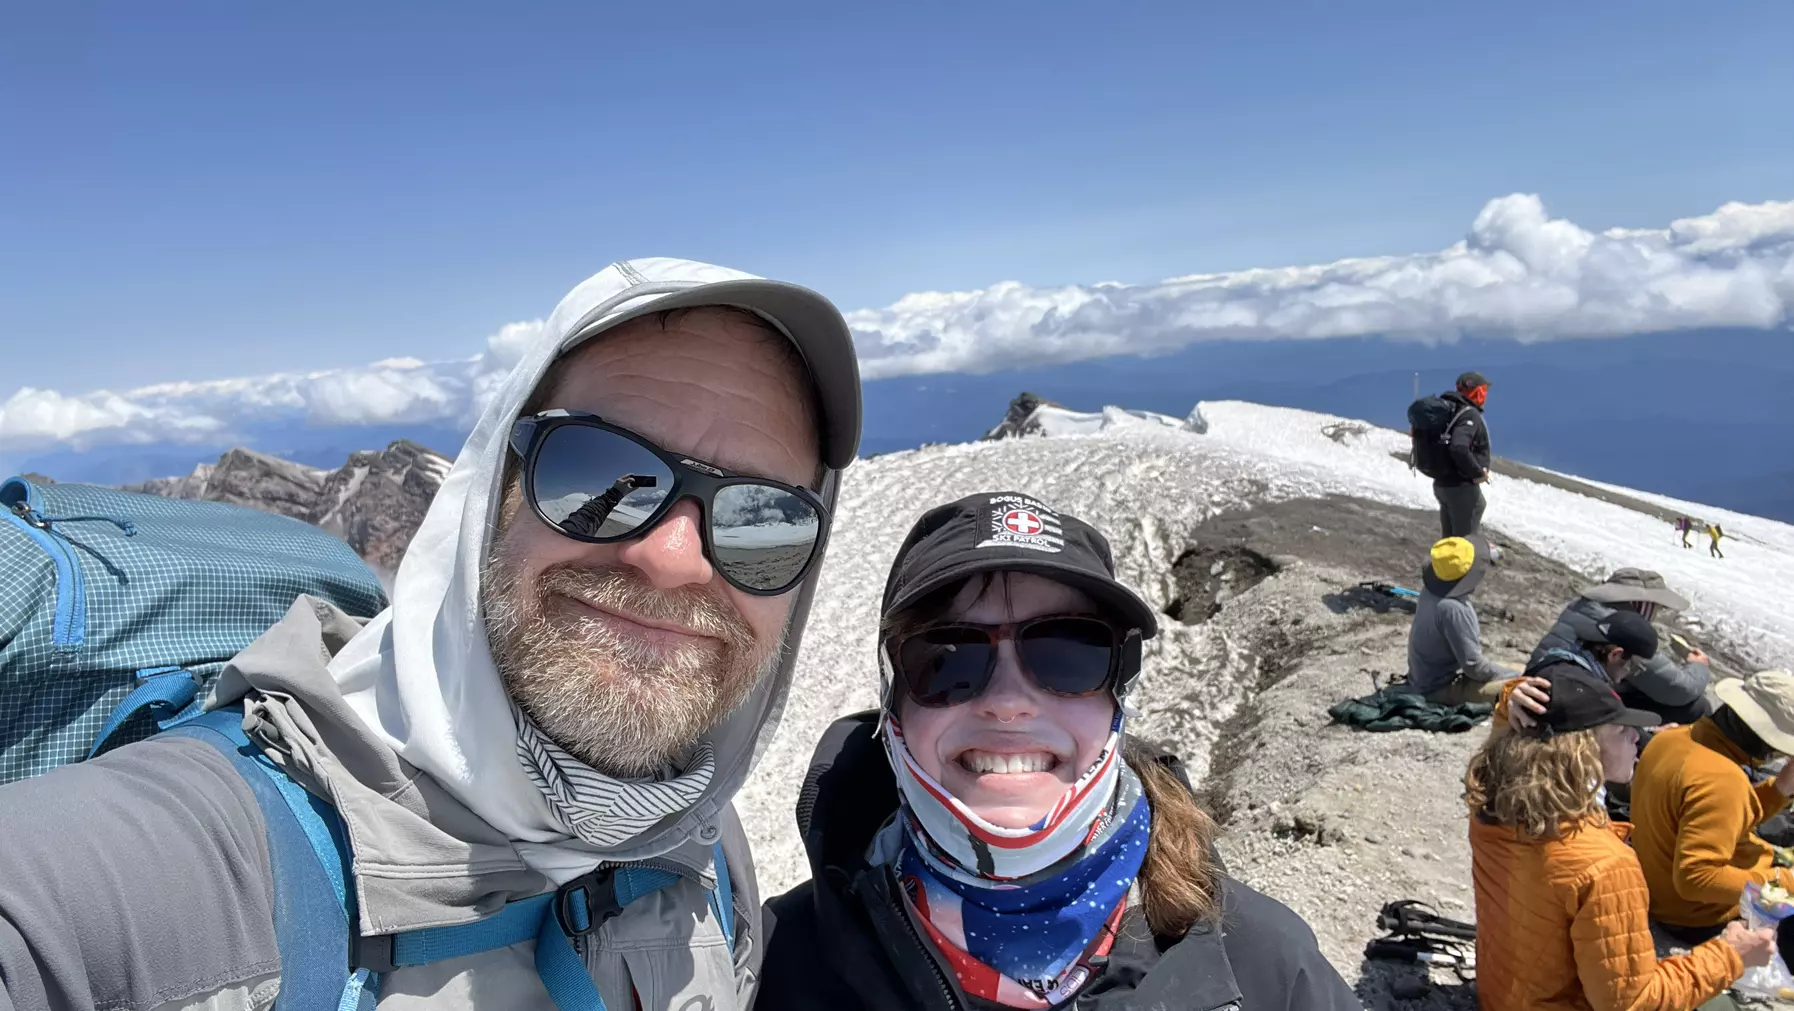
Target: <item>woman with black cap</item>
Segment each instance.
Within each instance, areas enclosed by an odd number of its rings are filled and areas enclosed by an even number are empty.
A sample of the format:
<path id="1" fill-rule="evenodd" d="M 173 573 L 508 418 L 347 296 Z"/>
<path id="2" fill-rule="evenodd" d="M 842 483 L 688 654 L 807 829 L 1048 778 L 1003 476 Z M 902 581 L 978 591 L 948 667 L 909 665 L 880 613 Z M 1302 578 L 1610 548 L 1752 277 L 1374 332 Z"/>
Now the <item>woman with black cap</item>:
<path id="1" fill-rule="evenodd" d="M 1543 667 L 1536 673 L 1549 687 L 1549 704 L 1530 727 L 1492 736 L 1472 758 L 1465 777 L 1477 918 L 1477 987 L 1482 1011 L 1554 1008 L 1690 1011 L 1722 993 L 1750 965 L 1768 964 L 1774 938 L 1771 930 L 1748 931 L 1740 920 L 1686 954 L 1658 960 L 1649 924 L 1649 894 L 1639 858 L 1627 844 L 1630 825 L 1610 822 L 1602 802 L 1602 783 L 1630 783 L 1636 762 L 1638 729 L 1659 724 L 1655 714 L 1626 708 L 1607 681 L 1566 660 Z"/>
<path id="2" fill-rule="evenodd" d="M 771 1009 L 1149 1008 L 1356 1009 L 1361 1005 L 1319 951 L 1311 930 L 1287 908 L 1227 877 L 1213 862 L 1211 820 L 1197 807 L 1178 759 L 1127 737 L 1124 702 L 1140 674 L 1142 641 L 1157 633 L 1154 611 L 1115 578 L 1109 544 L 1098 531 L 1026 494 L 975 495 L 925 513 L 901 546 L 885 588 L 879 644 L 882 708 L 837 720 L 819 745 L 797 807 L 813 879 L 766 903 L 772 928 L 757 1003 Z"/>

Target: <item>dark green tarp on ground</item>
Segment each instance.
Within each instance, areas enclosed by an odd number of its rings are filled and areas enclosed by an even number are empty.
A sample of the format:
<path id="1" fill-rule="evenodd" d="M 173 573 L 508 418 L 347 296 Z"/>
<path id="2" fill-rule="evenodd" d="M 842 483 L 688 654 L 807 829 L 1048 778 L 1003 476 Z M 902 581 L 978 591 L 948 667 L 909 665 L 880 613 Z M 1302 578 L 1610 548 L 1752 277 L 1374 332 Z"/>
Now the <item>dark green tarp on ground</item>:
<path id="1" fill-rule="evenodd" d="M 1328 711 L 1335 722 L 1367 731 L 1378 732 L 1413 729 L 1450 733 L 1459 733 L 1470 729 L 1490 717 L 1493 706 L 1482 703 L 1469 703 L 1453 706 L 1430 702 L 1420 695 L 1409 691 L 1404 683 L 1386 687 L 1371 695 L 1338 703 Z"/>

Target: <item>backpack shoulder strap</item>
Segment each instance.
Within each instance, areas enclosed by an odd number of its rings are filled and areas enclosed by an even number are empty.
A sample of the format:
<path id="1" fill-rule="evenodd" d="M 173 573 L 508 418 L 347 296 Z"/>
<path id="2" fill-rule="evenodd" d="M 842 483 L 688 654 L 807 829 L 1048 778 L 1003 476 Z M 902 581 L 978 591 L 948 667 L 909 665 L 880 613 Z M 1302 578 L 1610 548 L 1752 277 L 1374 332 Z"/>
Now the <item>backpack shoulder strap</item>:
<path id="1" fill-rule="evenodd" d="M 350 862 L 346 836 L 340 821 L 328 804 L 308 793 L 264 756 L 241 729 L 242 709 L 230 708 L 201 714 L 171 727 L 163 733 L 191 737 L 212 745 L 232 763 L 256 799 L 264 818 L 272 871 L 276 937 L 281 967 L 281 984 L 276 1010 L 343 1007 L 349 964 L 351 928 L 354 922 L 354 891 L 348 887 Z"/>
<path id="2" fill-rule="evenodd" d="M 1448 423 L 1441 431 L 1439 438 L 1441 443 L 1449 443 L 1452 433 L 1464 417 L 1476 409 L 1471 406 L 1466 406 L 1459 409 Z"/>
<path id="3" fill-rule="evenodd" d="M 731 953 L 735 952 L 735 937 L 733 897 L 733 888 L 725 852 L 720 841 L 713 846 L 713 867 L 717 885 L 710 893 L 710 902 Z"/>
<path id="4" fill-rule="evenodd" d="M 342 821 L 325 801 L 312 795 L 271 762 L 241 729 L 243 711 L 236 707 L 188 716 L 163 732 L 196 738 L 214 746 L 230 760 L 256 797 L 266 824 L 274 882 L 276 939 L 281 961 L 281 990 L 275 1010 L 336 1007 L 337 1011 L 374 1011 L 381 973 L 512 946 L 534 938 L 536 969 L 559 1011 L 607 1011 L 604 1003 L 571 938 L 591 933 L 633 901 L 678 883 L 682 876 L 659 868 L 631 865 L 602 869 L 569 882 L 555 891 L 506 904 L 498 913 L 475 922 L 372 937 L 359 936 L 352 876 L 352 858 Z M 717 885 L 710 892 L 710 904 L 732 952 L 735 948 L 733 887 L 721 842 L 712 849 Z"/>
<path id="5" fill-rule="evenodd" d="M 159 729 L 166 729 L 185 717 L 197 714 L 199 685 L 192 673 L 181 667 L 155 667 L 136 672 L 137 687 L 112 709 L 86 757 L 91 759 L 123 741 L 121 734 L 139 715 L 147 713 L 155 718 Z"/>
<path id="6" fill-rule="evenodd" d="M 1578 652 L 1564 649 L 1560 647 L 1553 647 L 1545 651 L 1536 662 L 1530 664 L 1522 671 L 1522 676 L 1529 676 L 1546 667 L 1560 663 L 1568 663 L 1573 664 L 1592 674 L 1598 675 L 1604 680 L 1608 680 L 1606 673 L 1595 668 L 1586 656 Z"/>

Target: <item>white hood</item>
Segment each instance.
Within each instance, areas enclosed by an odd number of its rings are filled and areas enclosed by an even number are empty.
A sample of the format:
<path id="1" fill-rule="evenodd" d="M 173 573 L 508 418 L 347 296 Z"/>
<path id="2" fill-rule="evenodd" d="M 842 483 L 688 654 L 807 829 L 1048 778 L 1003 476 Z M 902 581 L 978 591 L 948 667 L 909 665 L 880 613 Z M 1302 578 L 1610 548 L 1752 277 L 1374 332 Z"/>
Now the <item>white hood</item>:
<path id="1" fill-rule="evenodd" d="M 528 862 L 556 880 L 588 870 L 598 857 L 628 861 L 665 853 L 693 838 L 709 842 L 722 812 L 777 728 L 819 567 L 815 567 L 794 600 L 786 654 L 777 668 L 733 716 L 709 735 L 718 763 L 711 785 L 694 808 L 613 851 L 599 851 L 571 837 L 518 761 L 511 705 L 489 652 L 479 601 L 479 579 L 498 503 L 509 432 L 518 414 L 555 359 L 598 331 L 649 312 L 694 305 L 736 304 L 765 316 L 792 337 L 811 368 L 822 404 L 825 457 L 833 468 L 852 458 L 859 426 L 857 374 L 851 385 L 851 440 L 844 446 L 849 421 L 842 386 L 841 347 L 852 366 L 851 342 L 837 310 L 813 292 L 720 267 L 677 259 L 643 259 L 614 264 L 579 285 L 556 307 L 538 344 L 530 347 L 481 417 L 449 472 L 398 568 L 389 606 L 334 658 L 329 666 L 350 706 L 376 736 L 513 841 Z M 822 499 L 833 508 L 839 471 L 830 469 L 821 488 Z"/>

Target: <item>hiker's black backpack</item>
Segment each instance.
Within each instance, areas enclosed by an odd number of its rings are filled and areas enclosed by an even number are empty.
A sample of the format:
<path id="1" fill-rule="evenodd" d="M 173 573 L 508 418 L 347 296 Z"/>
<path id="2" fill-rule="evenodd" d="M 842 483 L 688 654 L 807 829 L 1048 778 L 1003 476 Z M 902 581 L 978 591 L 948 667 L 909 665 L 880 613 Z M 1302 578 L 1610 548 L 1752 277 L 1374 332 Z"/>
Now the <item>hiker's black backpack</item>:
<path id="1" fill-rule="evenodd" d="M 1456 404 L 1437 394 L 1416 399 L 1407 410 L 1412 442 L 1411 460 L 1415 468 L 1428 477 L 1438 479 L 1453 476 L 1454 470 L 1449 449 L 1452 431 L 1463 417 L 1474 408 Z"/>

